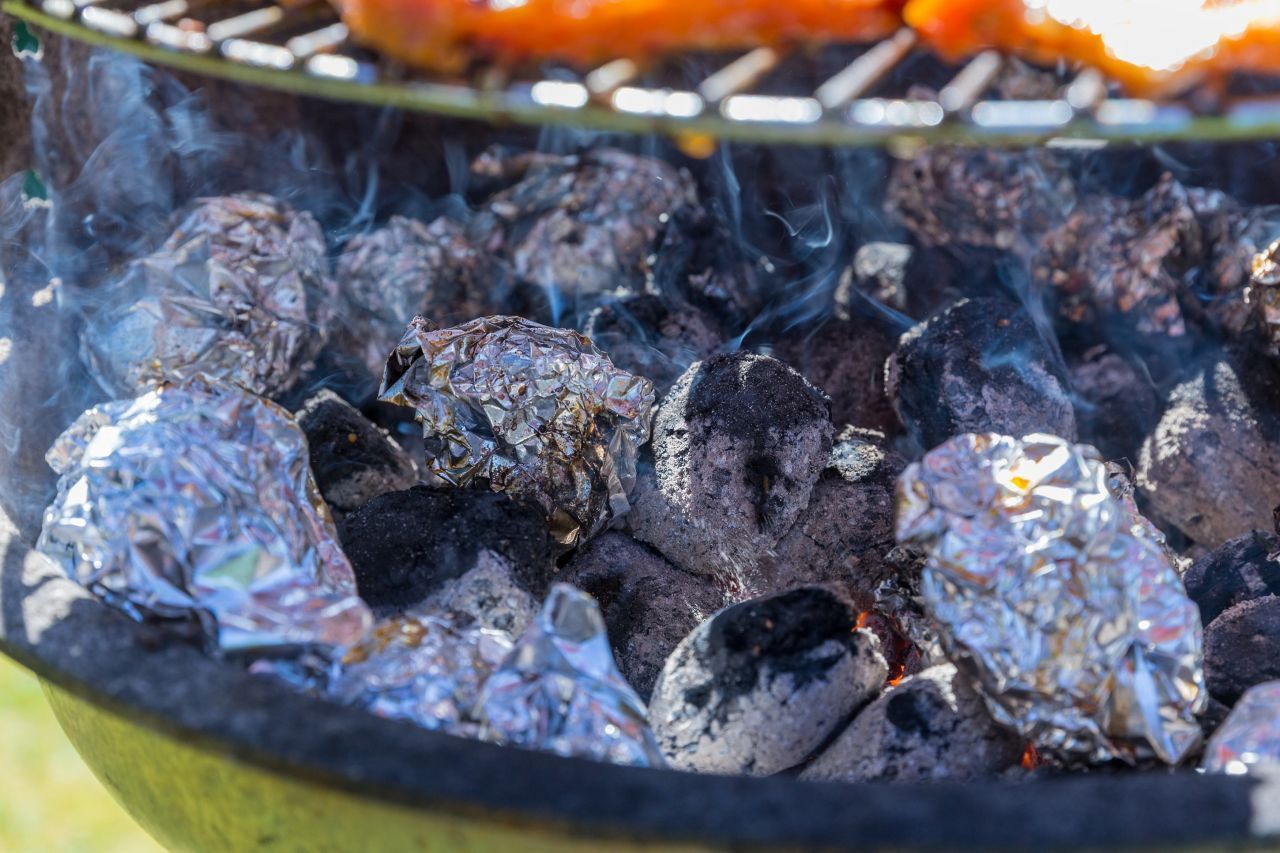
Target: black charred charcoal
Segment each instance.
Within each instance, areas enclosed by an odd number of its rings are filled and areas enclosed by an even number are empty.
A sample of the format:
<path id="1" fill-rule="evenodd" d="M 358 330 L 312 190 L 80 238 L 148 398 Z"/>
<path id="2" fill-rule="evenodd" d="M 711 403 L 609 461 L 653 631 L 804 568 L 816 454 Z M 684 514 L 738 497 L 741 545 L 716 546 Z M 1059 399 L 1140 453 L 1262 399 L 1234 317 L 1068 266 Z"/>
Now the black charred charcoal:
<path id="1" fill-rule="evenodd" d="M 726 604 L 724 593 L 706 578 L 692 575 L 670 564 L 656 551 L 622 533 L 608 532 L 594 539 L 576 553 L 557 578 L 592 595 L 599 604 L 620 671 L 646 702 L 667 658 L 686 635 Z"/>
<path id="2" fill-rule="evenodd" d="M 1248 688 L 1260 683 L 1280 678 L 1280 597 L 1270 595 L 1233 605 L 1206 626 L 1204 641 L 1204 662 L 1206 683 L 1213 698 L 1229 706 L 1234 704 Z"/>
<path id="3" fill-rule="evenodd" d="M 891 435 L 900 431 L 901 426 L 884 389 L 884 365 L 896 346 L 897 336 L 885 319 L 854 315 L 845 320 L 830 318 L 813 327 L 786 335 L 775 343 L 774 354 L 831 397 L 832 422 L 838 426 L 850 425 L 880 431 Z"/>
<path id="4" fill-rule="evenodd" d="M 855 628 L 857 616 L 848 603 L 824 588 L 802 588 L 775 596 L 748 601 L 723 610 L 694 630 L 671 654 L 655 686 L 650 706 L 650 722 L 670 765 L 679 769 L 703 772 L 767 775 L 799 764 L 854 712 L 881 691 L 888 670 L 873 635 Z"/>
<path id="5" fill-rule="evenodd" d="M 413 459 L 387 434 L 332 391 L 324 390 L 309 398 L 295 415 L 308 440 L 311 469 L 321 493 L 337 520 L 378 495 L 411 487 L 419 481 Z"/>
<path id="6" fill-rule="evenodd" d="M 658 410 L 652 442 L 655 459 L 654 479 L 640 486 L 627 521 L 633 534 L 688 571 L 750 585 L 757 564 L 790 528 L 809 501 L 810 493 L 830 455 L 832 432 L 828 399 L 796 372 L 777 359 L 740 352 L 696 363 L 679 379 Z"/>
<path id="7" fill-rule="evenodd" d="M 571 302 L 582 296 L 617 291 L 642 292 L 649 272 L 649 258 L 661 240 L 670 219 L 683 209 L 697 206 L 696 190 L 690 175 L 660 160 L 608 148 L 595 148 L 577 155 L 563 157 L 544 154 L 507 155 L 492 151 L 478 159 L 472 170 L 494 179 L 519 176 L 517 181 L 486 200 L 468 230 L 477 245 L 508 260 L 518 277 Z"/>
<path id="8" fill-rule="evenodd" d="M 1035 245 L 1038 237 L 1060 222 L 1075 202 L 1075 186 L 1054 153 L 1043 148 L 1007 151 L 985 148 L 929 147 L 910 159 L 896 162 L 888 186 L 887 207 L 925 247 L 968 246 L 1008 251 Z"/>
<path id="9" fill-rule="evenodd" d="M 484 551 L 506 562 L 520 585 L 540 600 L 547 590 L 554 568 L 545 515 L 538 506 L 481 487 L 436 489 L 418 486 L 378 496 L 348 515 L 339 528 L 342 545 L 355 570 L 359 595 L 378 611 L 394 611 L 407 609 L 476 567 Z"/>
<path id="10" fill-rule="evenodd" d="M 1188 594 L 1199 606 L 1202 622 L 1207 625 L 1229 608 L 1237 604 L 1267 595 L 1280 594 L 1280 536 L 1270 532 L 1254 531 L 1226 542 L 1195 561 L 1183 577 Z"/>
<path id="11" fill-rule="evenodd" d="M 971 780 L 997 775 L 1017 765 L 1024 751 L 1024 742 L 1014 733 L 994 722 L 981 698 L 952 665 L 944 663 L 907 678 L 863 709 L 846 729 L 801 774 L 801 779 L 851 782 L 884 781 L 912 783 L 952 780 Z"/>
<path id="12" fill-rule="evenodd" d="M 714 321 L 689 304 L 673 307 L 664 299 L 656 294 L 645 293 L 625 296 L 598 306 L 588 317 L 584 332 L 595 344 L 607 353 L 614 364 L 627 372 L 650 379 L 660 395 L 665 394 L 678 377 L 694 362 L 710 357 L 721 344 L 722 337 Z"/>
<path id="13" fill-rule="evenodd" d="M 829 462 L 813 489 L 808 505 L 773 550 L 759 573 L 770 591 L 781 591 L 809 584 L 834 585 L 862 611 L 874 607 L 876 590 L 884 580 L 897 576 L 899 570 L 886 557 L 896 547 L 894 532 L 896 478 L 905 462 L 885 449 L 884 435 L 847 428 L 835 441 Z"/>
<path id="14" fill-rule="evenodd" d="M 1070 363 L 1068 370 L 1075 401 L 1075 414 L 1081 441 L 1096 446 L 1107 459 L 1136 459 L 1142 442 L 1160 417 L 1160 402 L 1150 377 L 1142 366 L 1102 347 L 1089 350 L 1081 358 Z"/>
<path id="15" fill-rule="evenodd" d="M 1252 530 L 1266 529 L 1271 523 L 1271 509 L 1280 493 L 1280 419 L 1275 408 L 1280 397 L 1280 377 L 1273 366 L 1256 358 L 1251 360 L 1228 356 L 1215 361 L 1174 389 L 1159 422 L 1142 446 L 1135 483 L 1156 514 L 1210 549 Z"/>
<path id="16" fill-rule="evenodd" d="M 904 335 L 886 368 L 886 389 L 909 435 L 924 449 L 932 448 L 953 436 L 964 433 L 996 432 L 1017 437 L 1042 431 L 1074 441 L 1076 434 L 1075 418 L 1062 371 L 1029 315 L 1017 304 L 993 298 L 962 300 Z"/>

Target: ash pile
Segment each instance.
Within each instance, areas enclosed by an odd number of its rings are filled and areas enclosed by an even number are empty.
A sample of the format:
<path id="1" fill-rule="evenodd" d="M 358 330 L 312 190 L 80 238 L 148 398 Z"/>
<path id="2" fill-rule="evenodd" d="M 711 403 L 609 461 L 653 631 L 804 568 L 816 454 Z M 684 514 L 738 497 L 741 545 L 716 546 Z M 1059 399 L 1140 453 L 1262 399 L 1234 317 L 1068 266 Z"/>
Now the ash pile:
<path id="1" fill-rule="evenodd" d="M 112 258 L 50 283 L 38 264 L 6 266 L 28 321 L 42 308 L 64 369 L 93 391 L 62 418 L 45 458 L 56 479 L 37 547 L 112 608 L 237 666 L 315 697 L 463 737 L 602 761 L 694 772 L 852 782 L 912 782 L 1197 766 L 1235 774 L 1280 761 L 1280 547 L 1270 509 L 1280 501 L 1280 210 L 1225 191 L 1214 175 L 1169 174 L 1149 155 L 930 150 L 896 162 L 881 154 L 831 155 L 829 174 L 862 176 L 797 200 L 783 192 L 788 165 L 756 153 L 704 163 L 595 145 L 568 155 L 494 148 L 472 159 L 465 193 L 439 204 L 342 222 L 297 194 L 233 191 L 191 196 Z M 23 201 L 13 181 L 4 187 L 32 248 L 65 240 L 61 199 Z M 1135 175 L 1121 191 L 1098 168 Z"/>

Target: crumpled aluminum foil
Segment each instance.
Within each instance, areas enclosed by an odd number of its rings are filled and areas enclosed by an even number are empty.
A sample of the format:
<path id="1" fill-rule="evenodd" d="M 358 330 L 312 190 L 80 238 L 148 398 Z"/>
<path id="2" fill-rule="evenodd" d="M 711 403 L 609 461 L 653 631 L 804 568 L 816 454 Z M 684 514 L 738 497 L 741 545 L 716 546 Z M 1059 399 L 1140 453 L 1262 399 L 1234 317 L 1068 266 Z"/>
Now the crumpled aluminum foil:
<path id="1" fill-rule="evenodd" d="M 665 763 L 647 722 L 647 709 L 616 668 L 603 620 L 593 598 L 568 584 L 554 584 L 535 623 L 528 628 L 506 661 L 484 684 L 478 707 L 483 737 L 499 743 L 627 765 L 661 767 Z"/>
<path id="2" fill-rule="evenodd" d="M 234 382 L 260 395 L 274 396 L 290 388 L 311 366 L 330 330 L 337 287 L 327 273 L 326 250 L 322 230 L 311 214 L 295 211 L 279 200 L 257 192 L 202 199 L 157 251 L 131 263 L 86 324 L 81 336 L 82 357 L 94 377 L 111 395 L 121 398 L 142 394 L 162 380 L 178 381 L 198 375 Z"/>
<path id="3" fill-rule="evenodd" d="M 1266 349 L 1273 355 L 1280 355 L 1280 238 L 1253 257 L 1250 282 L 1245 294 L 1246 300 L 1252 308 L 1264 336 Z"/>
<path id="4" fill-rule="evenodd" d="M 1024 735 L 1037 747 L 1069 763 L 1154 757 L 1175 765 L 1200 741 L 1200 730 L 1194 717 L 1207 703 L 1202 667 L 1202 631 L 1197 607 L 1187 595 L 1165 547 L 1147 521 L 1108 487 L 1109 473 L 1095 449 L 1043 434 L 1018 439 L 992 434 L 966 434 L 949 440 L 906 469 L 898 481 L 897 539 L 923 547 L 929 555 L 921 579 L 921 594 L 950 659 L 973 676 L 994 718 Z"/>
<path id="5" fill-rule="evenodd" d="M 380 621 L 369 636 L 349 649 L 334 663 L 323 694 L 343 704 L 358 706 L 382 717 L 407 720 L 428 729 L 441 730 L 461 736 L 478 737 L 479 727 L 472 716 L 483 682 L 511 652 L 512 640 L 505 632 L 465 626 L 443 613 L 425 614 L 412 613 Z"/>
<path id="6" fill-rule="evenodd" d="M 567 546 L 592 535 L 630 509 L 627 495 L 634 482 L 636 453 L 649 437 L 655 394 L 652 382 L 620 370 L 584 336 L 571 330 L 550 328 L 519 317 L 491 316 L 441 330 L 423 317 L 415 317 L 385 367 L 380 400 L 414 408 L 424 434 L 428 470 L 450 485 L 463 486 L 487 477 L 493 489 L 535 501 L 547 511 L 554 537 Z"/>
<path id="7" fill-rule="evenodd" d="M 197 378 L 132 399 L 106 403 L 84 412 L 55 442 L 45 458 L 59 476 L 55 500 L 46 510 L 37 548 L 60 563 L 69 576 L 134 618 L 198 619 L 213 650 L 237 651 L 309 644 L 344 645 L 362 637 L 372 623 L 371 612 L 356 594 L 354 572 L 337 543 L 335 528 L 311 475 L 305 437 L 286 410 L 237 387 Z"/>
<path id="8" fill-rule="evenodd" d="M 1210 738 L 1206 746 L 1201 763 L 1202 769 L 1212 772 L 1241 775 L 1259 770 L 1280 771 L 1280 681 L 1269 681 L 1251 687 L 1242 695 L 1226 718 Z"/>
<path id="9" fill-rule="evenodd" d="M 351 238 L 337 262 L 335 276 L 340 283 L 346 309 L 333 343 L 366 363 L 375 379 L 381 376 L 388 355 L 403 334 L 405 319 L 420 314 L 465 319 L 486 313 L 486 307 L 503 304 L 510 288 L 510 278 L 504 264 L 493 255 L 479 250 L 467 239 L 462 226 L 443 216 L 429 223 L 394 215 L 381 228 Z"/>

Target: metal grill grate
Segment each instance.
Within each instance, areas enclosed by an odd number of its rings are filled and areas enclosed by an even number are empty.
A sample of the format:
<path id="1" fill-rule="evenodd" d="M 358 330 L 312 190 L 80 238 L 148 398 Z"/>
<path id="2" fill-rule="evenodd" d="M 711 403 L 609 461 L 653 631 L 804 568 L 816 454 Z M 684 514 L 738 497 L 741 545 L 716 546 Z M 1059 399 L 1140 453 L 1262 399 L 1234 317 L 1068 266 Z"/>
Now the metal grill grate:
<path id="1" fill-rule="evenodd" d="M 1052 139 L 1149 142 L 1182 139 L 1222 140 L 1280 138 L 1280 95 L 1153 101 L 1112 97 L 1107 82 L 1091 68 L 1062 78 L 1054 97 L 1041 100 L 1002 100 L 988 94 L 1006 59 L 994 52 L 980 55 L 962 68 L 931 98 L 910 97 L 895 89 L 893 71 L 919 51 L 914 35 L 907 30 L 861 51 L 823 80 L 792 72 L 791 66 L 820 67 L 825 63 L 765 47 L 721 61 L 710 74 L 692 75 L 687 67 L 646 74 L 623 58 L 581 75 L 565 71 L 514 79 L 489 68 L 468 79 L 441 79 L 407 72 L 356 47 L 327 2 L 264 4 L 259 0 L 42 0 L 4 0 L 2 8 L 15 16 L 72 38 L 137 54 L 147 60 L 199 73 L 298 93 L 464 117 L 535 124 L 567 124 L 592 129 L 640 133 L 659 132 L 683 138 L 842 146 L 932 142 L 989 145 L 1039 144 Z M 829 48 L 828 57 L 848 48 Z"/>

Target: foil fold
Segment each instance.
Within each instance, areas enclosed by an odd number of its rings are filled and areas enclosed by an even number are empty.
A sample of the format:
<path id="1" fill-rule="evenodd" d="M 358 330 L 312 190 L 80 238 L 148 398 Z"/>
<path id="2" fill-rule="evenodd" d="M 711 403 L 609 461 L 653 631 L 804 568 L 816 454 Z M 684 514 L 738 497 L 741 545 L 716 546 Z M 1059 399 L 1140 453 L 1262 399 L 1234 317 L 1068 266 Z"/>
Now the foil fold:
<path id="1" fill-rule="evenodd" d="M 1043 434 L 1018 439 L 994 434 L 966 434 L 949 440 L 903 471 L 898 484 L 897 540 L 923 548 L 928 556 L 921 577 L 921 597 L 949 658 L 972 677 L 992 716 L 1066 764 L 1153 758 L 1178 764 L 1201 740 L 1195 716 L 1207 703 L 1202 660 L 1202 631 L 1197 606 L 1188 598 L 1164 542 L 1115 481 L 1095 449 Z"/>
<path id="2" fill-rule="evenodd" d="M 1269 681 L 1252 686 L 1242 695 L 1226 718 L 1209 739 L 1200 765 L 1205 771 L 1233 775 L 1241 775 L 1263 771 L 1274 773 L 1280 770 L 1280 681 Z"/>
<path id="3" fill-rule="evenodd" d="M 647 722 L 647 709 L 616 668 L 600 612 L 592 598 L 568 584 L 555 584 L 534 624 L 528 628 L 502 666 L 489 677 L 482 690 L 478 708 L 483 737 L 497 743 L 634 766 L 662 767 L 665 763 Z"/>
<path id="4" fill-rule="evenodd" d="M 237 387 L 197 378 L 132 399 L 107 402 L 83 413 L 53 444 L 45 459 L 59 476 L 55 499 L 46 510 L 37 549 L 59 562 L 69 576 L 135 619 L 196 620 L 203 629 L 210 649 L 226 652 L 315 645 L 340 647 L 361 637 L 372 623 L 371 613 L 356 593 L 354 572 L 338 544 L 334 524 L 311 476 L 306 439 L 288 411 Z"/>
<path id="5" fill-rule="evenodd" d="M 294 385 L 312 365 L 329 333 L 338 288 L 328 276 L 324 236 L 316 219 L 260 192 L 202 199 L 155 252 L 130 263 L 87 322 L 81 336 L 82 359 L 95 379 L 115 398 L 140 395 L 162 381 L 181 381 L 199 375 L 238 384 L 257 394 L 274 397 Z"/>
<path id="6" fill-rule="evenodd" d="M 493 489 L 539 503 L 549 515 L 553 535 L 564 545 L 573 545 L 629 511 L 628 494 L 634 483 L 636 457 L 640 446 L 649 438 L 655 395 L 651 382 L 620 370 L 584 336 L 571 330 L 555 329 L 516 316 L 489 316 L 442 330 L 421 316 L 414 318 L 386 365 L 379 399 L 414 409 L 423 431 L 428 471 L 447 484 L 463 487 L 485 478 Z"/>

